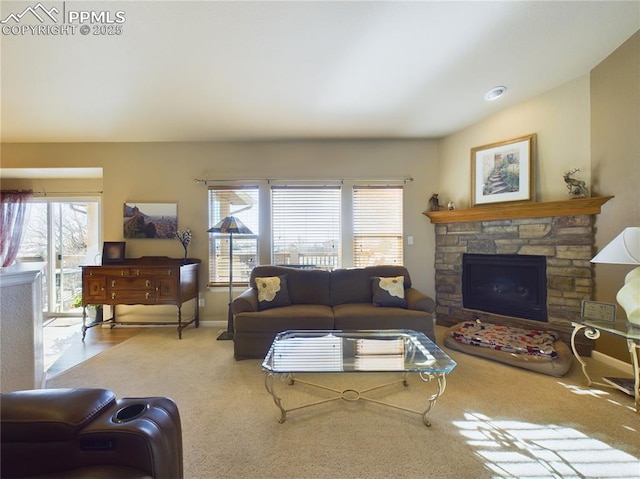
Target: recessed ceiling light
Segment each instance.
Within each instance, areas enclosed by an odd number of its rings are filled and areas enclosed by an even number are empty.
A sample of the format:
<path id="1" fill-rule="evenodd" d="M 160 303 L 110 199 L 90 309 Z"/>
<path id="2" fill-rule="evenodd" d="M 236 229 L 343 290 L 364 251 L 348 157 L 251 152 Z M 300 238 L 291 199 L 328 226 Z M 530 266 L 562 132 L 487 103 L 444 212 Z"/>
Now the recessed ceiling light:
<path id="1" fill-rule="evenodd" d="M 501 97 L 506 91 L 506 87 L 502 86 L 497 86 L 488 91 L 484 96 L 485 101 L 493 101 Z"/>

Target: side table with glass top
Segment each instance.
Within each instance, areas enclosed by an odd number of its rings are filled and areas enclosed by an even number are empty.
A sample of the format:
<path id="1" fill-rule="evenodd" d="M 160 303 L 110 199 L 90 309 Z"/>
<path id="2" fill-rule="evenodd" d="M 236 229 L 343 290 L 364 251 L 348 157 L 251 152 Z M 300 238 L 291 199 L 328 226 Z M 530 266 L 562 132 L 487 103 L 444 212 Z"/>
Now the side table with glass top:
<path id="1" fill-rule="evenodd" d="M 597 385 L 616 388 L 634 397 L 635 401 L 635 410 L 640 414 L 640 327 L 634 325 L 626 321 L 609 322 L 584 319 L 579 322 L 572 322 L 573 330 L 571 338 L 571 347 L 574 355 L 581 365 L 583 373 L 587 380 L 589 385 Z M 599 338 L 602 332 L 626 339 L 633 369 L 633 378 L 603 378 L 606 383 L 596 382 L 592 380 L 587 372 L 586 363 L 580 356 L 577 351 L 575 344 L 575 338 L 580 330 L 584 330 L 584 334 L 588 339 L 595 340 Z"/>
<path id="2" fill-rule="evenodd" d="M 363 400 L 421 415 L 425 425 L 430 426 L 427 415 L 444 391 L 446 384 L 446 375 L 455 368 L 456 363 L 424 334 L 410 330 L 380 330 L 362 331 L 318 330 L 297 330 L 278 333 L 261 367 L 266 374 L 265 386 L 281 413 L 279 423 L 285 422 L 288 412 L 337 400 L 354 401 Z M 419 411 L 383 401 L 368 394 L 399 383 L 408 388 L 407 375 L 415 372 L 425 384 L 435 379 L 436 391 L 428 397 L 425 409 Z M 330 385 L 330 381 L 322 384 L 299 378 L 296 374 L 319 373 L 345 373 L 349 372 L 400 373 L 400 377 L 365 389 L 338 389 Z M 284 408 L 282 399 L 276 391 L 276 379 L 287 381 L 289 385 L 300 383 L 334 393 L 331 397 L 289 408 Z"/>

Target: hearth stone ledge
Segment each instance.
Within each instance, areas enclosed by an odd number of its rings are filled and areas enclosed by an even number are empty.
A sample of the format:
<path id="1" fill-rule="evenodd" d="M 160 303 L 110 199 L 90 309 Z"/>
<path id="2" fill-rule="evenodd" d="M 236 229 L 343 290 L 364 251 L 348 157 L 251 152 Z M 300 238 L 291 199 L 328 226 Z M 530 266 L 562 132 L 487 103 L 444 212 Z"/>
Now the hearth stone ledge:
<path id="1" fill-rule="evenodd" d="M 436 240 L 435 267 L 436 289 L 436 323 L 447 327 L 466 320 L 478 320 L 517 327 L 552 330 L 558 333 L 564 342 L 569 344 L 572 331 L 571 321 L 579 320 L 582 300 L 593 299 L 593 267 L 589 261 L 594 253 L 594 214 L 573 215 L 444 223 L 435 226 Z M 511 317 L 462 308 L 462 257 L 463 253 L 494 254 L 515 254 L 542 255 L 547 257 L 547 299 L 548 321 L 544 322 Z M 593 348 L 593 341 L 578 337 L 577 348 L 582 355 L 590 356 Z"/>

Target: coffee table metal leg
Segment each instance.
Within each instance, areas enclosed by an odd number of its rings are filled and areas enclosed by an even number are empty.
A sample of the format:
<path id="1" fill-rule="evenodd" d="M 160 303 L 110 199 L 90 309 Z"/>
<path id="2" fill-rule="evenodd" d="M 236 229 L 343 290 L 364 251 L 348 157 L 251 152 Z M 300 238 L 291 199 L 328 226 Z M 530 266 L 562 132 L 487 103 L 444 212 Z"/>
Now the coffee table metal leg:
<path id="1" fill-rule="evenodd" d="M 435 393 L 431 395 L 428 399 L 428 404 L 426 408 L 422 414 L 424 424 L 429 428 L 432 424 L 428 421 L 427 416 L 435 404 L 438 398 L 444 393 L 446 386 L 446 376 L 444 373 L 434 374 L 430 374 L 420 373 L 421 379 L 426 382 L 429 382 L 435 378 L 437 385 L 437 389 Z"/>
<path id="2" fill-rule="evenodd" d="M 330 402 L 341 399 L 345 399 L 342 391 L 323 385 L 296 378 L 291 373 L 279 375 L 270 372 L 266 374 L 265 382 L 265 386 L 268 392 L 272 395 L 274 402 L 281 412 L 281 417 L 279 420 L 280 423 L 285 423 L 287 411 L 289 412 Z M 275 379 L 276 375 L 282 380 L 287 380 L 288 385 L 292 385 L 297 382 L 299 383 L 334 392 L 339 395 L 333 397 L 304 404 L 299 406 L 286 409 L 283 407 L 281 398 L 277 394 L 275 390 Z"/>
<path id="3" fill-rule="evenodd" d="M 281 398 L 276 394 L 275 389 L 275 375 L 272 373 L 267 373 L 265 377 L 265 386 L 266 390 L 270 393 L 273 398 L 275 404 L 281 412 L 281 417 L 278 423 L 283 423 L 286 419 L 286 411 L 283 407 L 281 403 Z"/>
<path id="4" fill-rule="evenodd" d="M 266 372 L 265 381 L 265 388 L 271 395 L 275 404 L 281 412 L 280 423 L 284 423 L 288 412 L 322 404 L 336 400 L 355 401 L 362 400 L 420 415 L 422 416 L 423 422 L 428 428 L 432 425 L 426 417 L 435 404 L 438 398 L 443 394 L 446 387 L 446 373 L 419 373 L 421 380 L 428 383 L 435 379 L 437 388 L 435 392 L 427 398 L 428 403 L 425 409 L 419 411 L 369 397 L 365 396 L 367 393 L 396 384 L 401 383 L 406 387 L 409 386 L 406 373 L 400 378 L 362 390 L 358 390 L 350 388 L 340 390 L 324 385 L 297 378 L 292 374 L 275 374 L 270 372 Z M 288 385 L 292 385 L 296 382 L 336 393 L 336 396 L 287 409 L 282 405 L 282 400 L 275 391 L 276 375 L 283 383 L 286 379 Z"/>

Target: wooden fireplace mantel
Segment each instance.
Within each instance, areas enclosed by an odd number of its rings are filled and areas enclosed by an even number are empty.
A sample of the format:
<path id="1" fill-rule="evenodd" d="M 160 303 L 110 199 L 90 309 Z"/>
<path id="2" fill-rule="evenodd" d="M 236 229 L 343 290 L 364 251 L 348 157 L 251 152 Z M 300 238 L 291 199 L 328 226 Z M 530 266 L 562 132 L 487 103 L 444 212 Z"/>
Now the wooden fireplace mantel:
<path id="1" fill-rule="evenodd" d="M 559 216 L 588 215 L 600 213 L 602 205 L 615 196 L 595 197 L 544 202 L 497 204 L 486 206 L 482 206 L 466 209 L 454 210 L 426 211 L 422 213 L 430 218 L 431 224 L 484 221 L 510 219 L 533 218 Z"/>

